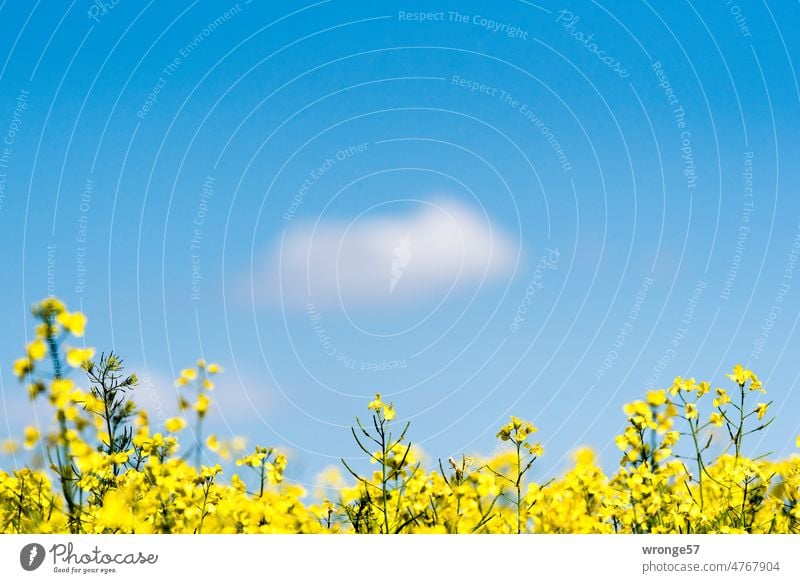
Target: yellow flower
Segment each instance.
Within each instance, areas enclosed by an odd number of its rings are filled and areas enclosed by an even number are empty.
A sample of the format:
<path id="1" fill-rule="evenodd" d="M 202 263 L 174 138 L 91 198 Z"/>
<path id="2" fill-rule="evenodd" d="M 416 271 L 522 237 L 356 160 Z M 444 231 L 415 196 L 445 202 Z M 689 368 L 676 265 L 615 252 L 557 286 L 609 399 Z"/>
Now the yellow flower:
<path id="1" fill-rule="evenodd" d="M 736 364 L 734 368 L 732 373 L 726 375 L 727 377 L 735 382 L 741 386 L 745 384 L 752 374 L 752 372 L 748 370 L 743 368 L 742 364 Z"/>
<path id="2" fill-rule="evenodd" d="M 129 457 L 129 453 L 125 452 L 119 452 L 110 456 L 110 461 L 117 464 L 124 464 L 128 461 Z"/>
<path id="3" fill-rule="evenodd" d="M 214 363 L 211 363 L 207 365 L 206 369 L 209 374 L 217 374 L 223 371 L 222 370 L 221 368 L 218 364 Z"/>
<path id="4" fill-rule="evenodd" d="M 262 463 L 266 456 L 266 452 L 256 451 L 255 453 L 244 456 L 236 460 L 236 465 L 239 466 L 246 465 L 250 467 L 259 467 Z"/>
<path id="5" fill-rule="evenodd" d="M 755 412 L 757 413 L 757 417 L 760 421 L 763 418 L 767 411 L 769 404 L 765 403 L 758 403 L 756 407 Z"/>
<path id="6" fill-rule="evenodd" d="M 677 410 L 671 402 L 664 413 L 659 413 L 656 417 L 656 431 L 660 434 L 667 432 L 673 427 L 673 417 L 677 414 Z"/>
<path id="7" fill-rule="evenodd" d="M 222 472 L 222 467 L 218 464 L 212 467 L 206 466 L 201 466 L 201 478 L 206 479 L 204 480 L 213 479 L 218 473 Z"/>
<path id="8" fill-rule="evenodd" d="M 696 405 L 691 403 L 687 403 L 685 408 L 686 418 L 689 419 L 697 418 L 698 414 Z"/>
<path id="9" fill-rule="evenodd" d="M 584 465 L 584 466 L 593 464 L 595 459 L 595 453 L 591 448 L 587 447 L 582 447 L 574 452 L 573 457 L 577 465 Z"/>
<path id="10" fill-rule="evenodd" d="M 180 375 L 180 376 L 185 378 L 189 380 L 193 380 L 196 378 L 197 374 L 195 370 L 190 368 L 188 368 L 181 370 Z"/>
<path id="11" fill-rule="evenodd" d="M 543 446 L 538 442 L 534 444 L 526 444 L 526 448 L 532 456 L 540 456 L 544 454 Z"/>
<path id="12" fill-rule="evenodd" d="M 654 454 L 654 458 L 656 462 L 661 462 L 668 458 L 672 454 L 672 450 L 669 448 L 659 448 Z"/>
<path id="13" fill-rule="evenodd" d="M 209 450 L 213 452 L 217 452 L 220 448 L 220 444 L 215 434 L 210 434 L 206 440 L 206 445 L 209 449 Z"/>
<path id="14" fill-rule="evenodd" d="M 47 349 L 45 344 L 41 338 L 37 338 L 37 339 L 28 344 L 28 357 L 32 360 L 39 360 L 43 359 L 46 355 Z"/>
<path id="15" fill-rule="evenodd" d="M 719 427 L 723 425 L 724 419 L 723 415 L 717 412 L 712 412 L 709 418 L 709 421 L 714 425 Z"/>
<path id="16" fill-rule="evenodd" d="M 25 357 L 15 360 L 13 364 L 13 371 L 14 375 L 21 379 L 27 374 L 32 371 L 33 367 L 33 363 L 30 358 Z"/>
<path id="17" fill-rule="evenodd" d="M 27 426 L 24 431 L 24 446 L 26 449 L 30 449 L 34 447 L 39 440 L 40 434 L 37 428 L 31 426 Z"/>
<path id="18" fill-rule="evenodd" d="M 39 394 L 44 393 L 46 389 L 43 382 L 39 381 L 40 382 L 35 382 L 28 385 L 28 394 L 31 400 L 34 400 Z"/>
<path id="19" fill-rule="evenodd" d="M 368 404 L 368 410 L 372 410 L 376 412 L 379 412 L 383 404 L 381 400 L 381 396 L 380 393 L 376 393 L 375 399 Z"/>
<path id="20" fill-rule="evenodd" d="M 41 301 L 39 305 L 34 310 L 34 314 L 40 314 L 46 317 L 51 314 L 59 314 L 65 311 L 65 306 L 61 301 L 54 297 L 50 297 Z"/>
<path id="21" fill-rule="evenodd" d="M 676 396 L 680 391 L 687 392 L 691 392 L 699 388 L 694 378 L 684 379 L 680 376 L 676 376 L 674 380 L 672 385 L 669 391 L 671 395 Z"/>
<path id="22" fill-rule="evenodd" d="M 664 390 L 652 390 L 647 393 L 647 403 L 652 406 L 656 407 L 662 405 L 666 402 L 666 394 Z"/>
<path id="23" fill-rule="evenodd" d="M 17 442 L 10 438 L 0 442 L 0 452 L 8 455 L 12 455 L 16 453 L 19 449 Z"/>
<path id="24" fill-rule="evenodd" d="M 378 416 L 382 415 L 386 421 L 390 421 L 394 419 L 396 415 L 393 404 L 387 404 L 382 401 L 380 393 L 376 393 L 375 399 L 368 404 L 368 410 L 373 410 Z"/>
<path id="25" fill-rule="evenodd" d="M 110 490 L 105 495 L 100 509 L 98 518 L 101 523 L 107 525 L 112 528 L 131 528 L 136 520 L 131 504 L 125 500 L 122 493 L 114 490 Z"/>
<path id="26" fill-rule="evenodd" d="M 211 404 L 211 400 L 206 394 L 200 394 L 194 408 L 201 417 L 207 413 L 208 409 Z"/>
<path id="27" fill-rule="evenodd" d="M 521 444 L 525 441 L 529 434 L 535 433 L 539 430 L 531 423 L 511 415 L 510 422 L 500 428 L 496 437 L 503 441 L 511 441 L 516 444 Z M 534 452 L 530 449 L 535 447 L 538 452 L 538 444 L 533 445 L 529 444 L 525 444 L 526 448 L 534 455 L 541 455 Z"/>
<path id="28" fill-rule="evenodd" d="M 84 333 L 85 327 L 87 320 L 85 315 L 80 312 L 66 313 L 68 312 L 61 312 L 57 317 L 57 321 L 68 331 L 76 337 L 82 337 Z"/>
<path id="29" fill-rule="evenodd" d="M 66 360 L 69 365 L 75 368 L 81 367 L 85 363 L 93 358 L 95 351 L 93 348 L 73 348 L 67 348 L 67 355 Z"/>
<path id="30" fill-rule="evenodd" d="M 641 401 L 635 401 L 633 402 L 627 403 L 623 406 L 623 410 L 627 416 L 632 417 L 639 417 L 648 418 L 651 416 L 651 412 L 649 408 L 645 402 Z"/>
<path id="31" fill-rule="evenodd" d="M 715 407 L 720 407 L 723 405 L 731 402 L 731 400 L 725 389 L 721 388 L 717 388 L 716 391 L 717 397 L 713 400 L 712 405 Z"/>
<path id="32" fill-rule="evenodd" d="M 71 394 L 74 388 L 74 382 L 70 379 L 56 379 L 52 381 L 50 391 L 49 398 L 51 402 L 56 408 L 61 409 L 65 407 L 71 398 Z"/>
<path id="33" fill-rule="evenodd" d="M 677 443 L 680 437 L 680 432 L 676 431 L 669 431 L 665 436 L 661 447 L 671 447 Z"/>
<path id="34" fill-rule="evenodd" d="M 172 433 L 176 433 L 182 430 L 186 426 L 186 422 L 184 418 L 180 417 L 173 417 L 165 420 L 165 427 L 167 431 Z"/>

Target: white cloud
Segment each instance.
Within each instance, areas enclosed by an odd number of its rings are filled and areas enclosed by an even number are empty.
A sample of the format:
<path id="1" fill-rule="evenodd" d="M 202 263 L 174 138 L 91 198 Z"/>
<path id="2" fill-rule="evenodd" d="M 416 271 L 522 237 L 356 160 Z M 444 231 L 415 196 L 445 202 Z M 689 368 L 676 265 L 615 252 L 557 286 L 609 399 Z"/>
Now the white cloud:
<path id="1" fill-rule="evenodd" d="M 286 230 L 282 251 L 277 243 L 268 253 L 265 267 L 254 266 L 256 280 L 253 284 L 257 296 L 291 305 L 305 305 L 308 300 L 318 304 L 357 303 L 380 304 L 424 298 L 440 299 L 452 288 L 472 288 L 511 275 L 516 261 L 517 250 L 511 238 L 481 212 L 451 200 L 420 205 L 418 211 L 405 215 L 375 216 L 365 215 L 350 222 L 329 220 L 291 224 Z"/>

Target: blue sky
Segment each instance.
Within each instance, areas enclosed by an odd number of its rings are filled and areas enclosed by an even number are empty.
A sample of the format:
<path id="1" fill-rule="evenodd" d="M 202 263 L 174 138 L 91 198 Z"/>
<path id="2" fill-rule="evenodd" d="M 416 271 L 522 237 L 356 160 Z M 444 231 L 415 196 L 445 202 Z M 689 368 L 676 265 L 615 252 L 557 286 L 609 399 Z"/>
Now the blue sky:
<path id="1" fill-rule="evenodd" d="M 132 3 L 0 3 L 0 128 L 7 147 L 0 202 L 3 265 L 0 352 L 5 417 L 0 434 L 17 432 L 33 415 L 10 369 L 32 327 L 28 306 L 51 291 L 89 315 L 88 345 L 119 351 L 149 384 L 139 400 L 172 416 L 177 372 L 201 354 L 225 367 L 210 425 L 222 437 L 237 434 L 291 450 L 295 477 L 302 480 L 356 450 L 347 429 L 377 390 L 393 402 L 430 458 L 493 450 L 495 430 L 511 412 L 536 422 L 547 451 L 540 472 L 562 471 L 569 451 L 592 444 L 609 465 L 618 458 L 612 439 L 624 421 L 620 406 L 652 386 L 668 386 L 675 375 L 691 375 L 720 384 L 734 362 L 748 363 L 766 382 L 778 417 L 756 449 L 786 455 L 799 432 L 796 355 L 800 289 L 790 255 L 800 230 L 797 165 L 800 100 L 795 65 L 799 53 L 796 5 L 747 2 L 690 3 L 370 2 Z"/>

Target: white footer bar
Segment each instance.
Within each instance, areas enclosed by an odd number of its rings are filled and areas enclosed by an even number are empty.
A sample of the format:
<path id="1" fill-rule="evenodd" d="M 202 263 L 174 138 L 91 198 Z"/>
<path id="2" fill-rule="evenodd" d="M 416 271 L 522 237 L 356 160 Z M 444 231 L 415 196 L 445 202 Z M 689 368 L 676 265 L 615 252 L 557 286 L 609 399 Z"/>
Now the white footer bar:
<path id="1" fill-rule="evenodd" d="M 349 582 L 373 579 L 385 583 L 411 583 L 435 581 L 500 581 L 508 578 L 543 581 L 561 579 L 581 581 L 597 580 L 634 581 L 713 581 L 748 580 L 758 582 L 800 582 L 800 535 L 677 535 L 639 536 L 613 535 L 469 535 L 457 536 L 435 535 L 371 536 L 339 535 L 79 535 L 0 535 L 0 571 L 3 581 L 80 581 L 137 582 L 146 581 L 217 582 L 240 576 L 259 576 L 259 580 Z"/>

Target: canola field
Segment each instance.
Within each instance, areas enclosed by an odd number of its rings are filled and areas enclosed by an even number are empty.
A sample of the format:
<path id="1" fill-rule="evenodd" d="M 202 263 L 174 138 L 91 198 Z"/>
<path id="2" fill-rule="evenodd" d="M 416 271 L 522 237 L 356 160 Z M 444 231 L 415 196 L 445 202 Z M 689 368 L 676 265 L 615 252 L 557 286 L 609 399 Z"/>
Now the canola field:
<path id="1" fill-rule="evenodd" d="M 535 464 L 545 453 L 532 423 L 514 416 L 496 432 L 502 452 L 488 460 L 460 453 L 425 468 L 413 443 L 411 423 L 398 424 L 394 406 L 377 395 L 355 419 L 352 433 L 354 450 L 372 461 L 368 474 L 342 460 L 341 472 L 324 477 L 336 495 L 318 498 L 284 478 L 287 456 L 267 444 L 243 451 L 242 440 L 225 441 L 212 434 L 198 439 L 213 403 L 214 378 L 223 372 L 219 365 L 202 361 L 180 372 L 180 416 L 168 419 L 161 428 L 151 425 L 147 412 L 135 406 L 137 376 L 125 370 L 121 357 L 82 347 L 87 318 L 50 297 L 33 308 L 38 324 L 24 356 L 14 362 L 14 373 L 32 400 L 46 400 L 53 416 L 47 430 L 29 425 L 24 434 L 3 444 L 6 454 L 0 467 L 0 530 L 4 533 L 696 533 L 797 533 L 800 528 L 800 458 L 745 457 L 745 443 L 772 423 L 767 391 L 754 373 L 737 364 L 728 375 L 730 386 L 714 387 L 707 382 L 677 377 L 670 387 L 647 392 L 640 400 L 623 405 L 626 429 L 615 438 L 622 455 L 613 472 L 603 471 L 589 448 L 574 452 L 574 465 L 562 475 L 539 483 L 530 478 Z M 27 448 L 43 461 L 31 467 L 9 467 Z M 226 476 L 221 466 L 234 459 L 237 472 Z"/>

